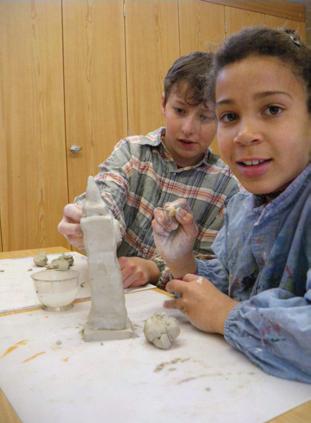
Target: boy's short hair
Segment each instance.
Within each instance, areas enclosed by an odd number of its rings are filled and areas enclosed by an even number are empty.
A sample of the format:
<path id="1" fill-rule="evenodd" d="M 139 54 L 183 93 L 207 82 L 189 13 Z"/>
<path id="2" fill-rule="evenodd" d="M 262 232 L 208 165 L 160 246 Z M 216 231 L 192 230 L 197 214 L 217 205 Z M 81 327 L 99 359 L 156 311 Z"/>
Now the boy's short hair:
<path id="1" fill-rule="evenodd" d="M 187 55 L 182 56 L 177 59 L 169 69 L 164 79 L 164 104 L 166 103 L 171 92 L 172 88 L 184 83 L 186 83 L 185 100 L 188 103 L 192 105 L 206 104 L 209 100 L 208 93 L 208 88 L 209 74 L 211 71 L 213 58 L 213 54 L 199 51 L 195 51 Z"/>

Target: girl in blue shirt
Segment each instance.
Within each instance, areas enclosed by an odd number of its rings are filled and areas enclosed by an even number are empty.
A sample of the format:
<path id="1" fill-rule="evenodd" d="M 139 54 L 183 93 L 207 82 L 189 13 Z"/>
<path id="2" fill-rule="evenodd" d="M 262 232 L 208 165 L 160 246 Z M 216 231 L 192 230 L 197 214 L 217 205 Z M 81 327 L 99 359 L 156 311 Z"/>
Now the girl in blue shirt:
<path id="1" fill-rule="evenodd" d="M 174 278 L 165 287 L 177 297 L 164 303 L 167 308 L 177 308 L 186 314 L 193 325 L 202 331 L 222 334 L 225 340 L 268 373 L 281 377 L 311 383 L 311 118 L 311 49 L 304 45 L 293 31 L 258 27 L 246 29 L 228 39 L 215 55 L 213 94 L 218 122 L 217 136 L 221 156 L 247 191 L 236 194 L 228 203 L 224 225 L 212 246 L 217 258 L 209 261 L 195 260 L 192 254 L 192 246 L 198 230 L 190 213 L 181 207 L 176 213 L 179 229 L 171 231 L 165 211 L 157 208 L 153 225 L 155 242 L 160 254 L 165 258 Z"/>

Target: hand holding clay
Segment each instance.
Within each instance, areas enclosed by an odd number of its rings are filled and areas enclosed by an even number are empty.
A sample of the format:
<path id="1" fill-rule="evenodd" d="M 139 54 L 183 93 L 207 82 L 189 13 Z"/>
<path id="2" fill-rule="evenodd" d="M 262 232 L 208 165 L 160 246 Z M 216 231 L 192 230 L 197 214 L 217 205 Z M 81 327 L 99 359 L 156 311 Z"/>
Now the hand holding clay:
<path id="1" fill-rule="evenodd" d="M 224 334 L 224 323 L 232 309 L 238 302 L 230 298 L 215 287 L 209 280 L 199 276 L 191 274 L 187 274 L 182 280 L 172 280 L 167 283 L 166 290 L 174 294 L 177 298 L 170 300 L 164 302 L 164 307 L 178 309 L 187 315 L 192 325 L 205 332 Z"/>
<path id="2" fill-rule="evenodd" d="M 164 259 L 174 275 L 179 277 L 185 274 L 195 270 L 195 266 L 192 251 L 194 242 L 198 232 L 198 229 L 194 221 L 193 216 L 183 199 L 183 203 L 179 203 L 178 207 L 174 207 L 174 203 L 171 203 L 175 209 L 174 218 L 178 224 L 174 230 L 174 226 L 170 220 L 172 217 L 167 215 L 171 212 L 168 210 L 169 204 L 165 205 L 165 209 L 160 208 L 156 208 L 154 212 L 154 219 L 152 223 L 154 240 L 157 249 L 162 258 Z"/>
<path id="3" fill-rule="evenodd" d="M 76 204 L 67 204 L 64 209 L 64 213 L 63 217 L 58 226 L 58 231 L 68 240 L 70 244 L 79 249 L 84 250 L 83 237 L 80 225 L 80 221 L 82 216 L 82 211 L 81 207 Z"/>
<path id="4" fill-rule="evenodd" d="M 190 208 L 187 203 L 185 199 L 178 199 L 172 202 L 166 203 L 165 202 L 163 209 L 159 208 L 158 209 L 163 211 L 162 219 L 162 223 L 166 230 L 169 232 L 176 230 L 178 228 L 179 224 L 178 220 L 176 219 L 176 215 L 179 209 L 183 209 L 189 212 L 191 212 Z"/>
<path id="5" fill-rule="evenodd" d="M 172 317 L 168 317 L 165 313 L 161 314 L 155 314 L 146 320 L 144 326 L 144 332 L 146 339 L 157 347 L 161 349 L 169 349 L 177 337 L 180 333 L 180 328 L 176 319 Z"/>

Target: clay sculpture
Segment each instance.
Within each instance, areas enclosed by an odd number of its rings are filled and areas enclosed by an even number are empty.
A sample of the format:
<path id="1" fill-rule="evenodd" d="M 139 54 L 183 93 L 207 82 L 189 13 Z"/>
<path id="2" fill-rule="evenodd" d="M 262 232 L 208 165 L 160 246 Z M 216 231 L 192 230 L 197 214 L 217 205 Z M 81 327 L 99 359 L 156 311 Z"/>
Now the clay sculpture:
<path id="1" fill-rule="evenodd" d="M 116 254 L 118 242 L 121 240 L 119 225 L 110 212 L 101 198 L 100 193 L 93 177 L 89 177 L 86 195 L 86 199 L 83 209 L 83 216 L 81 220 L 81 227 L 84 237 L 84 244 L 88 258 L 88 268 L 89 280 L 91 291 L 91 307 L 83 333 L 83 339 L 86 341 L 99 341 L 111 339 L 123 339 L 133 336 L 133 331 L 129 321 L 125 304 L 125 298 L 123 289 L 122 276 Z"/>

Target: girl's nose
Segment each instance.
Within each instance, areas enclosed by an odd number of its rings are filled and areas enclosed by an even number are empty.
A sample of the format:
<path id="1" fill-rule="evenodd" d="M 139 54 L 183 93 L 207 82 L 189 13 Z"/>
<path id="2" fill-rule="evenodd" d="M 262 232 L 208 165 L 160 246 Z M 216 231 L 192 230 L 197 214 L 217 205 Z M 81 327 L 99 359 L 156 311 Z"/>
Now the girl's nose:
<path id="1" fill-rule="evenodd" d="M 245 145 L 249 145 L 260 142 L 262 138 L 261 134 L 253 127 L 250 124 L 246 125 L 244 124 L 240 126 L 238 131 L 233 140 L 236 144 L 237 143 Z"/>

